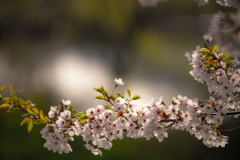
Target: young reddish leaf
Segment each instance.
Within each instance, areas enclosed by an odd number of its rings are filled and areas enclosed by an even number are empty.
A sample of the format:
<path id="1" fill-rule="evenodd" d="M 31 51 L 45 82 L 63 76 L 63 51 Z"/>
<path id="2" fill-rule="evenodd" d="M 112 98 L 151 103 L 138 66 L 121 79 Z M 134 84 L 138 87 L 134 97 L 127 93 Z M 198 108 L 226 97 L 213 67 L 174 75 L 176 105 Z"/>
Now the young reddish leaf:
<path id="1" fill-rule="evenodd" d="M 38 108 L 33 108 L 31 105 L 31 110 L 38 115 L 39 115 L 39 112 Z"/>
<path id="2" fill-rule="evenodd" d="M 35 113 L 30 109 L 32 107 L 29 105 L 30 106 L 26 107 L 27 110 L 29 114 L 36 116 L 35 115 L 37 114 Z"/>
<path id="3" fill-rule="evenodd" d="M 111 98 L 114 102 L 116 99 L 117 98 L 113 96 L 115 95 L 110 95 L 110 100 Z"/>

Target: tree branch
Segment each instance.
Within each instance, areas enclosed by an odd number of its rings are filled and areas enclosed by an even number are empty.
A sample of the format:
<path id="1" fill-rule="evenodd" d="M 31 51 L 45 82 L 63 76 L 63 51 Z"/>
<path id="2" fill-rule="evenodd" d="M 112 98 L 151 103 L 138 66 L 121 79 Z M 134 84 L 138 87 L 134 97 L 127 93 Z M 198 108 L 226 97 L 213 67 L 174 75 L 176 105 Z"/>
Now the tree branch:
<path id="1" fill-rule="evenodd" d="M 221 114 L 222 116 L 231 115 L 236 115 L 240 114 L 240 111 L 231 111 L 233 112 L 229 112 L 225 114 Z M 217 115 L 219 113 L 213 113 L 210 115 Z"/>
<path id="2" fill-rule="evenodd" d="M 175 119 L 164 119 L 159 121 L 159 123 L 166 122 L 175 122 L 180 120 L 183 118 L 179 118 Z M 231 111 L 233 112 L 229 112 L 225 114 L 221 114 L 222 116 L 231 115 L 236 115 L 240 114 L 240 111 Z M 216 115 L 219 113 L 212 113 L 209 115 Z"/>
<path id="3" fill-rule="evenodd" d="M 219 129 L 219 131 L 223 132 L 227 132 L 235 130 L 240 129 L 240 127 L 235 128 L 226 130 Z"/>

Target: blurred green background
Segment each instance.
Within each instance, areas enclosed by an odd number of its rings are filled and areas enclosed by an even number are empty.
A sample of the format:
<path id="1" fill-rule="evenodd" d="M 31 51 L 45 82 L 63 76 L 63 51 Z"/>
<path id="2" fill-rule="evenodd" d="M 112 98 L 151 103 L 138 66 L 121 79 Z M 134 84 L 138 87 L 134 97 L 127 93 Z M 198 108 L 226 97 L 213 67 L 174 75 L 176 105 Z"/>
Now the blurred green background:
<path id="1" fill-rule="evenodd" d="M 103 102 L 92 99 L 97 95 L 92 88 L 102 85 L 110 92 L 114 86 L 113 79 L 121 77 L 126 84 L 116 91 L 121 92 L 128 87 L 133 93 L 143 96 L 138 105 L 148 102 L 153 97 L 157 101 L 160 96 L 164 96 L 166 104 L 170 104 L 172 97 L 180 94 L 192 98 L 197 97 L 204 102 L 210 96 L 206 86 L 195 81 L 188 73 L 191 69 L 185 56 L 185 51 L 193 51 L 198 44 L 203 45 L 202 36 L 207 33 L 212 16 L 220 10 L 230 10 L 226 8 L 222 8 L 213 2 L 200 8 L 194 0 L 172 0 L 159 4 L 154 8 L 144 8 L 139 5 L 136 0 L 70 0 L 66 1 L 44 0 L 23 0 L 19 1 L 9 0 L 0 0 L 0 85 L 11 86 L 16 90 L 26 89 L 19 97 L 29 99 L 47 113 L 51 105 L 57 105 L 62 98 L 71 100 L 76 110 L 83 111 Z M 74 142 L 70 143 L 74 152 L 61 155 L 52 152 L 43 147 L 45 140 L 41 138 L 40 131 L 43 126 L 35 126 L 29 135 L 26 126 L 20 127 L 21 113 L 17 112 L 7 114 L 4 109 L 0 109 L 0 159 L 63 159 L 156 159 L 239 159 L 238 153 L 240 138 L 240 131 L 234 131 L 225 134 L 229 137 L 229 143 L 225 148 L 209 149 L 193 136 L 184 131 L 169 130 L 169 137 L 160 143 L 154 138 L 149 141 L 142 139 L 130 139 L 125 136 L 124 140 L 113 141 L 113 148 L 109 151 L 103 151 L 103 157 L 93 155 L 85 148 L 81 137 L 76 137 Z M 232 118 L 226 118 L 221 128 L 226 129 L 240 126 L 239 120 Z M 9 96 L 8 89 L 3 93 Z"/>

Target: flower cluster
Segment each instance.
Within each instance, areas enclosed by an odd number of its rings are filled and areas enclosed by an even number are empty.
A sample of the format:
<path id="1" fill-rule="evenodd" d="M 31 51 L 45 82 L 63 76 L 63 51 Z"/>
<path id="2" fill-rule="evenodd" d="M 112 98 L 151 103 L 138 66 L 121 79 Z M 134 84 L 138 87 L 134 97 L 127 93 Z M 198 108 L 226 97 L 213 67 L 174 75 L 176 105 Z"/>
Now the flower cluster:
<path id="1" fill-rule="evenodd" d="M 208 102 L 200 103 L 197 112 L 200 113 L 201 121 L 201 128 L 207 132 L 208 132 L 208 137 L 211 142 L 215 142 L 211 145 L 209 145 L 210 142 L 205 138 L 203 138 L 203 143 L 210 147 L 213 146 L 219 145 L 218 142 L 216 145 L 216 139 L 220 140 L 220 145 L 224 146 L 226 142 L 227 138 L 220 133 L 219 127 L 222 123 L 224 115 L 230 115 L 233 110 L 238 111 L 240 106 L 240 95 L 239 88 L 240 74 L 240 70 L 235 68 L 239 63 L 236 57 L 228 57 L 225 52 L 221 52 L 217 44 L 214 48 L 201 48 L 198 46 L 195 51 L 192 51 L 192 53 L 185 53 L 193 68 L 190 72 L 194 79 L 200 82 L 206 82 L 209 92 L 212 96 L 208 100 Z M 218 135 L 219 138 L 213 137 L 211 135 Z M 200 137 L 204 137 L 204 134 L 200 136 Z M 199 130 L 199 127 L 196 128 Z"/>
<path id="2" fill-rule="evenodd" d="M 13 92 L 13 88 L 10 86 L 11 97 L 3 97 L 1 93 L 6 87 L 0 87 L 0 101 L 4 102 L 0 108 L 8 108 L 8 112 L 19 110 L 25 113 L 21 126 L 27 123 L 29 133 L 32 129 L 34 124 L 43 124 L 47 125 L 39 132 L 46 141 L 44 147 L 60 154 L 73 152 L 69 142 L 74 140 L 74 136 L 82 136 L 86 149 L 91 151 L 92 154 L 102 156 L 102 149 L 110 150 L 112 146 L 112 140 L 123 139 L 125 132 L 127 137 L 136 139 L 142 137 L 148 140 L 154 137 L 160 142 L 167 138 L 169 133 L 165 132 L 170 128 L 178 130 L 185 130 L 198 139 L 203 141 L 203 144 L 209 147 L 224 147 L 228 142 L 228 137 L 223 135 L 220 126 L 223 122 L 224 116 L 233 116 L 237 117 L 240 113 L 240 70 L 236 66 L 240 64 L 236 57 L 229 57 L 226 47 L 233 53 L 239 51 L 240 39 L 240 12 L 233 14 L 224 14 L 220 12 L 213 17 L 210 33 L 202 37 L 205 41 L 205 49 L 198 46 L 191 53 L 187 52 L 185 55 L 193 68 L 190 73 L 196 81 L 206 84 L 211 95 L 205 102 L 198 99 L 191 99 L 180 95 L 173 97 L 171 105 L 166 105 L 162 96 L 156 103 L 154 99 L 142 105 L 137 105 L 138 95 L 132 96 L 131 91 L 127 89 L 128 96 L 118 93 L 114 94 L 115 88 L 125 85 L 121 78 L 115 78 L 115 83 L 114 88 L 111 94 L 106 91 L 103 86 L 93 89 L 102 95 L 94 97 L 109 103 L 109 105 L 99 105 L 93 108 L 89 108 L 86 112 L 78 112 L 72 109 L 71 101 L 67 100 L 62 100 L 59 106 L 51 106 L 47 116 L 30 101 L 25 101 L 17 97 L 17 92 Z M 231 6 L 240 10 L 240 0 L 215 0 L 219 4 L 226 7 Z M 143 6 L 156 6 L 158 2 L 167 0 L 137 0 Z M 196 0 L 200 6 L 207 4 L 210 0 Z M 207 46 L 214 39 L 219 45 L 212 47 Z"/>
<path id="3" fill-rule="evenodd" d="M 56 152 L 58 151 L 61 155 L 64 151 L 64 153 L 68 153 L 72 151 L 71 147 L 68 143 L 69 140 L 72 141 L 74 140 L 73 136 L 75 135 L 77 136 L 81 133 L 82 129 L 82 125 L 77 120 L 71 119 L 71 113 L 69 109 L 71 108 L 71 103 L 68 99 L 67 101 L 62 100 L 62 104 L 58 107 L 59 106 L 52 106 L 50 107 L 50 111 L 48 113 L 50 119 L 47 124 L 41 131 L 42 136 L 46 141 L 47 142 L 43 145 L 49 150 L 53 150 L 51 151 Z"/>
<path id="4" fill-rule="evenodd" d="M 124 98 L 124 94 L 109 95 L 102 86 L 94 89 L 103 95 L 95 98 L 110 102 L 111 106 L 103 105 L 99 105 L 94 108 L 89 108 L 86 112 L 78 114 L 75 119 L 71 119 L 71 110 L 70 103 L 63 102 L 60 107 L 52 107 L 48 114 L 50 119 L 52 119 L 51 123 L 46 126 L 41 132 L 43 138 L 48 141 L 43 145 L 54 152 L 58 151 L 59 153 L 72 151 L 68 141 L 73 139 L 73 135 L 82 136 L 84 141 L 86 142 L 85 147 L 95 155 L 102 155 L 101 149 L 110 149 L 112 146 L 112 140 L 123 139 L 124 132 L 131 138 L 138 138 L 143 137 L 149 140 L 153 137 L 156 137 L 160 143 L 163 139 L 168 137 L 167 129 L 172 126 L 172 129 L 185 130 L 195 135 L 198 140 L 202 139 L 203 143 L 209 147 L 224 147 L 228 142 L 227 136 L 222 135 L 219 127 L 222 123 L 224 115 L 230 115 L 230 111 L 234 110 L 238 111 L 240 107 L 240 94 L 239 90 L 240 73 L 240 69 L 234 69 L 239 62 L 236 58 L 231 57 L 227 57 L 225 52 L 221 52 L 217 45 L 212 49 L 211 47 L 203 48 L 197 47 L 196 50 L 186 54 L 193 68 L 190 74 L 199 82 L 206 82 L 208 89 L 212 96 L 205 102 L 200 102 L 197 98 L 192 100 L 182 96 L 173 97 L 171 105 L 167 106 L 161 96 L 158 102 L 153 99 L 142 106 L 138 106 L 136 102 L 140 97 L 136 95 L 132 97 L 129 89 L 128 92 L 128 99 Z M 115 84 L 115 88 L 125 84 L 120 78 L 114 80 Z M 203 37 L 207 45 L 212 39 L 211 35 L 204 35 Z"/>
<path id="5" fill-rule="evenodd" d="M 222 52 L 218 46 L 207 47 L 212 40 L 211 34 L 202 36 L 205 41 L 205 48 L 196 47 L 196 50 L 185 54 L 193 68 L 190 72 L 194 79 L 202 83 L 205 82 L 211 95 L 208 100 L 204 102 L 197 99 L 190 99 L 184 96 L 179 95 L 172 98 L 172 103 L 167 106 L 161 96 L 157 102 L 153 99 L 145 104 L 141 105 L 137 105 L 136 101 L 141 97 L 137 95 L 132 96 L 131 91 L 127 88 L 127 95 L 116 93 L 114 95 L 114 90 L 119 86 L 125 85 L 121 78 L 114 80 L 115 84 L 111 95 L 106 91 L 103 86 L 93 89 L 102 95 L 94 97 L 107 102 L 111 105 L 99 105 L 93 108 L 89 108 L 86 112 L 78 112 L 72 109 L 71 101 L 67 100 L 62 100 L 59 106 L 51 106 L 48 113 L 48 117 L 44 115 L 42 109 L 40 112 L 31 101 L 23 101 L 14 94 L 12 87 L 10 87 L 10 92 L 13 98 L 5 98 L 0 94 L 0 100 L 5 102 L 0 108 L 9 108 L 9 111 L 18 110 L 27 112 L 21 124 L 27 123 L 29 133 L 34 125 L 43 123 L 47 125 L 39 132 L 46 141 L 44 145 L 47 149 L 61 154 L 71 152 L 72 148 L 68 142 L 74 140 L 74 136 L 81 136 L 86 143 L 84 146 L 95 155 L 102 155 L 102 149 L 110 150 L 112 146 L 112 140 L 123 139 L 125 132 L 127 137 L 136 139 L 143 137 L 149 140 L 154 137 L 160 142 L 167 138 L 169 133 L 165 132 L 170 128 L 178 130 L 185 130 L 194 135 L 197 139 L 202 140 L 205 145 L 209 147 L 224 147 L 228 142 L 228 137 L 223 135 L 220 126 L 223 122 L 224 116 L 231 115 L 238 116 L 240 107 L 240 69 L 235 68 L 240 63 L 236 57 L 228 57 L 226 51 Z M 4 90 L 5 87 L 0 87 L 0 93 Z"/>

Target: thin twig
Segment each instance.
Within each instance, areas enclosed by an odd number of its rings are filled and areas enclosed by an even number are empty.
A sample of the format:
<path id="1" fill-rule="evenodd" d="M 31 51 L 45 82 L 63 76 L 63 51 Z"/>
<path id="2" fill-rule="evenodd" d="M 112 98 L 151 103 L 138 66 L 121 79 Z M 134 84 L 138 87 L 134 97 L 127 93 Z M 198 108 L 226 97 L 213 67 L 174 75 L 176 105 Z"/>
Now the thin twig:
<path id="1" fill-rule="evenodd" d="M 230 115 L 235 115 L 240 114 L 240 111 L 231 111 L 233 112 L 229 112 L 225 114 L 222 113 L 221 115 L 223 116 Z M 212 113 L 209 115 L 217 115 L 219 113 Z"/>
<path id="2" fill-rule="evenodd" d="M 159 123 L 166 122 L 175 122 L 180 120 L 180 118 L 176 119 L 163 119 L 159 121 Z"/>
<path id="3" fill-rule="evenodd" d="M 109 100 L 111 99 L 106 100 L 110 103 L 112 104 L 110 105 L 114 106 L 112 102 Z"/>
<path id="4" fill-rule="evenodd" d="M 180 118 L 176 119 L 164 119 L 159 121 L 159 123 L 166 122 L 173 122 L 181 120 L 183 118 Z M 225 114 L 221 114 L 222 116 L 231 115 L 236 115 L 240 114 L 240 111 L 236 111 L 236 113 L 234 110 L 233 112 L 229 112 Z M 209 115 L 216 115 L 219 113 L 212 113 Z"/>
<path id="5" fill-rule="evenodd" d="M 227 132 L 235 130 L 240 129 L 240 127 L 235 128 L 226 130 L 219 129 L 219 131 L 223 132 Z"/>

